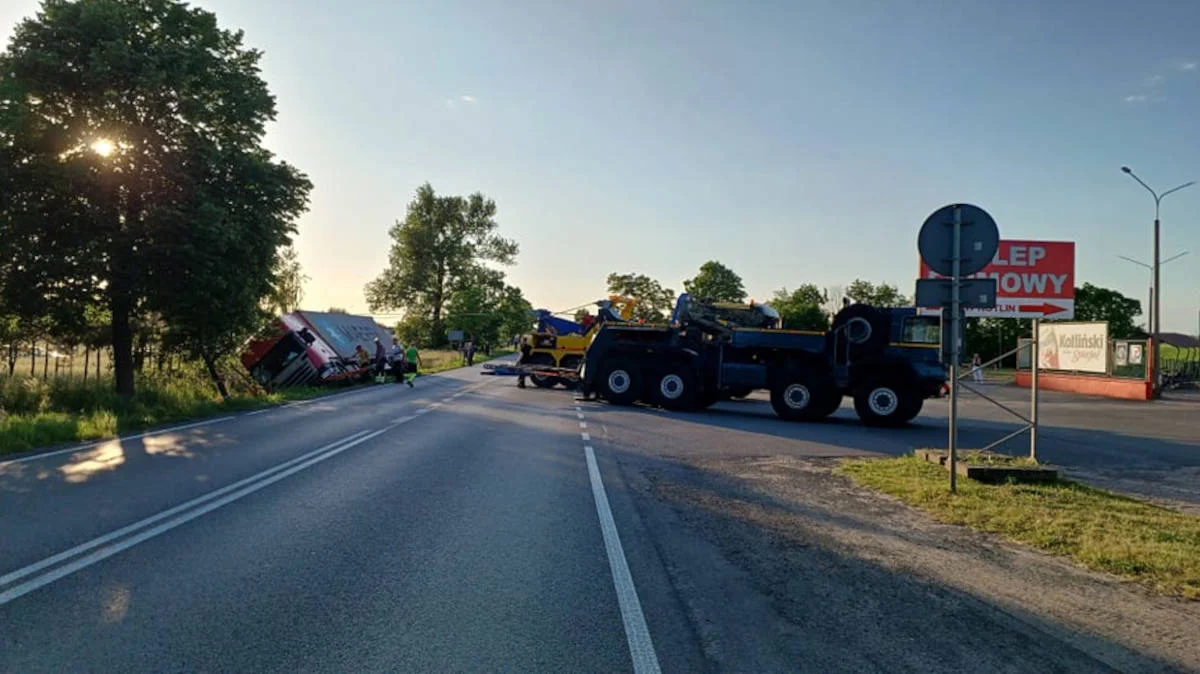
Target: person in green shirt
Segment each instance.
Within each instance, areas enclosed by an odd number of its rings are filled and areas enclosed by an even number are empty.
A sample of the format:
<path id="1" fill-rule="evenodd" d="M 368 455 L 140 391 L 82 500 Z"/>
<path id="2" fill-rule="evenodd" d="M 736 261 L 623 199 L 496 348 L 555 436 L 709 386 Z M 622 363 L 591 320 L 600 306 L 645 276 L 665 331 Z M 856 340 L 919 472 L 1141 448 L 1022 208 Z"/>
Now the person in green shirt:
<path id="1" fill-rule="evenodd" d="M 406 351 L 406 357 L 408 372 L 406 376 L 406 383 L 411 388 L 414 386 L 413 381 L 418 375 L 420 360 L 419 352 L 415 344 L 410 344 Z"/>

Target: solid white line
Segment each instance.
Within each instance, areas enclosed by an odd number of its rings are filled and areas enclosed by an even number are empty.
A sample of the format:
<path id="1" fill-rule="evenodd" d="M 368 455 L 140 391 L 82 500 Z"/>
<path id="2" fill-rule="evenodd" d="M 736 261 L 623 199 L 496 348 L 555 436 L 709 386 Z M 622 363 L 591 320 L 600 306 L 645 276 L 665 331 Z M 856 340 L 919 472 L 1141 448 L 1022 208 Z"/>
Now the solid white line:
<path id="1" fill-rule="evenodd" d="M 419 408 L 415 410 L 414 409 L 414 413 L 418 415 L 424 414 L 430 412 L 429 408 Z"/>
<path id="2" fill-rule="evenodd" d="M 255 411 L 250 412 L 245 416 L 250 416 L 262 414 L 266 412 L 270 411 L 270 408 L 266 408 Z"/>
<path id="3" fill-rule="evenodd" d="M 588 443 L 591 439 L 589 433 L 583 432 L 582 434 L 581 432 L 582 440 Z"/>
<path id="4" fill-rule="evenodd" d="M 82 553 L 102 545 L 154 523 L 211 500 L 326 451 L 340 444 L 354 439 L 369 432 L 364 430 L 330 443 L 310 452 L 241 480 L 193 499 L 152 516 L 148 517 L 107 534 L 22 568 L 0 576 L 0 587 Z"/>
<path id="5" fill-rule="evenodd" d="M 444 404 L 440 402 L 436 402 L 430 404 L 427 409 L 435 409 L 439 408 Z"/>
<path id="6" fill-rule="evenodd" d="M 397 418 L 393 420 L 393 425 L 399 425 L 415 419 L 418 415 L 414 414 Z"/>
<path id="7" fill-rule="evenodd" d="M 119 436 L 59 450 L 4 461 L 0 461 L 0 466 L 23 463 L 65 454 L 82 451 L 113 442 L 121 442 L 133 440 L 219 423 L 237 418 L 241 415 L 230 415 L 157 430 L 149 431 L 129 436 Z"/>
<path id="8" fill-rule="evenodd" d="M 635 674 L 656 673 L 661 671 L 628 565 L 623 550 L 612 514 L 592 447 L 584 447 L 591 485 L 622 618 Z"/>
<path id="9" fill-rule="evenodd" d="M 187 512 L 174 519 L 158 525 L 108 547 L 103 548 L 40 576 L 0 593 L 0 606 L 53 582 L 204 515 L 316 464 L 322 462 L 390 430 L 386 428 L 365 435 L 300 464 L 266 478 L 227 496 Z"/>
<path id="10" fill-rule="evenodd" d="M 441 403 L 446 404 L 452 403 L 455 399 L 452 397 L 447 397 L 442 400 Z"/>

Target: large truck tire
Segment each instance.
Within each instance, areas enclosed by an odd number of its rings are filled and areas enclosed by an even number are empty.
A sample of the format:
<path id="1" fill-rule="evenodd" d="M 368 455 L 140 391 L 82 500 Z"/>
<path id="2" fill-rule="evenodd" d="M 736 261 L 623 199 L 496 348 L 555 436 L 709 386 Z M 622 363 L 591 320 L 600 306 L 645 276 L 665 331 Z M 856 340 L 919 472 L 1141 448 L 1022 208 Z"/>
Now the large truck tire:
<path id="1" fill-rule="evenodd" d="M 885 377 L 869 381 L 855 390 L 854 403 L 856 413 L 864 425 L 878 427 L 897 427 L 903 425 L 913 418 L 920 409 L 921 398 L 915 387 L 899 377 Z"/>
<path id="2" fill-rule="evenodd" d="M 828 380 L 820 374 L 804 368 L 790 368 L 774 378 L 770 391 L 770 399 L 772 407 L 777 416 L 785 420 L 798 421 L 816 420 L 827 416 L 829 412 L 823 412 L 830 403 L 830 397 L 835 394 Z"/>
<path id="3" fill-rule="evenodd" d="M 830 416 L 840 408 L 844 397 L 841 392 L 831 388 L 824 400 L 823 404 L 815 411 L 819 418 L 826 418 Z"/>
<path id="4" fill-rule="evenodd" d="M 617 405 L 631 405 L 638 400 L 642 393 L 642 373 L 637 362 L 631 359 L 618 358 L 601 363 L 599 375 L 596 382 L 599 395 L 610 402 Z"/>
<path id="5" fill-rule="evenodd" d="M 651 395 L 653 402 L 665 409 L 680 411 L 694 410 L 698 407 L 700 400 L 700 395 L 698 379 L 690 366 L 684 363 L 680 363 L 666 368 L 657 374 L 652 385 Z"/>
<path id="6" fill-rule="evenodd" d="M 551 367 L 555 367 L 555 362 L 554 357 L 547 353 L 535 353 L 523 361 L 522 364 L 535 365 Z M 533 384 L 539 388 L 553 388 L 556 384 L 560 382 L 560 378 L 549 375 L 543 375 L 531 374 L 529 377 Z"/>

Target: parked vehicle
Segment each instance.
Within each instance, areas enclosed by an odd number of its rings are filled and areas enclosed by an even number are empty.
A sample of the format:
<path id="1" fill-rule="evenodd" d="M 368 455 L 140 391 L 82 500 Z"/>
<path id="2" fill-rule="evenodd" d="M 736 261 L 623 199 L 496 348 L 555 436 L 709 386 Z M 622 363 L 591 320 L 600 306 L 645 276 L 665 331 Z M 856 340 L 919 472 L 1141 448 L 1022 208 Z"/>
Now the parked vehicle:
<path id="1" fill-rule="evenodd" d="M 279 316 L 265 334 L 251 341 L 242 356 L 242 362 L 257 382 L 269 389 L 300 385 L 330 384 L 360 379 L 369 373 L 369 368 L 362 367 L 355 358 L 355 345 L 361 345 L 372 354 L 375 337 L 390 346 L 393 333 L 369 317 L 348 314 L 299 311 Z"/>
<path id="2" fill-rule="evenodd" d="M 545 310 L 537 310 L 538 323 L 535 332 L 522 336 L 522 341 L 530 346 L 529 354 L 521 358 L 518 365 L 524 367 L 535 386 L 542 388 L 551 388 L 560 383 L 570 388 L 575 386 L 575 378 L 565 375 L 564 371 L 575 372 L 581 364 L 589 343 L 602 324 L 629 321 L 637 300 L 614 295 L 597 302 L 598 314 L 594 320 L 586 324 L 559 318 Z"/>
<path id="3" fill-rule="evenodd" d="M 751 305 L 736 309 L 701 303 L 684 294 L 679 299 L 669 327 L 609 324 L 600 329 L 588 349 L 581 376 L 584 395 L 595 394 L 617 405 L 642 401 L 677 410 L 704 408 L 727 396 L 763 388 L 770 391 L 771 404 L 777 416 L 790 420 L 816 420 L 826 417 L 839 407 L 844 396 L 851 395 L 859 418 L 867 425 L 892 426 L 904 424 L 919 414 L 925 398 L 938 397 L 948 374 L 940 359 L 940 331 L 937 317 L 919 316 L 913 308 L 880 309 L 860 304 L 848 306 L 835 316 L 831 330 L 824 332 L 779 329 L 778 316 L 769 306 Z"/>

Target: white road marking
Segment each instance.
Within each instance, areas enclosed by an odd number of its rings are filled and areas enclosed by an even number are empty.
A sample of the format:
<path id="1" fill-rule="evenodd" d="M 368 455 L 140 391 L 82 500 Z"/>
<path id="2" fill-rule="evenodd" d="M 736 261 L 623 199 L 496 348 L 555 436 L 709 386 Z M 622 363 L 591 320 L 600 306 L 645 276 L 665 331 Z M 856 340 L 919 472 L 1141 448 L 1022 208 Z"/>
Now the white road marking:
<path id="1" fill-rule="evenodd" d="M 445 404 L 452 403 L 454 399 L 452 395 L 451 397 L 444 398 L 440 403 Z"/>
<path id="2" fill-rule="evenodd" d="M 611 511 L 592 446 L 588 445 L 584 447 L 590 481 L 622 618 L 635 674 L 656 674 L 661 671 L 640 603 Z"/>
<path id="3" fill-rule="evenodd" d="M 582 421 L 579 422 L 579 426 L 581 429 L 585 429 L 588 427 L 586 422 Z"/>
<path id="4" fill-rule="evenodd" d="M 393 419 L 393 425 L 399 425 L 407 422 L 417 418 L 418 414 L 413 414 Z"/>
<path id="5" fill-rule="evenodd" d="M 250 412 L 246 415 L 249 416 L 258 415 L 270 411 L 270 408 L 265 408 L 255 411 Z"/>
<path id="6" fill-rule="evenodd" d="M 589 433 L 583 432 L 582 434 L 581 432 L 582 440 L 586 442 L 587 442 L 591 440 L 590 435 Z"/>
<path id="7" fill-rule="evenodd" d="M 420 415 L 430 412 L 429 408 L 419 408 L 413 411 L 416 415 Z"/>
<path id="8" fill-rule="evenodd" d="M 333 442 L 252 476 L 221 488 L 77 546 L 7 574 L 0 576 L 0 586 L 8 584 L 100 546 L 152 524 L 218 498 L 230 492 L 249 485 L 254 491 L 270 482 L 264 482 L 260 487 L 253 484 L 316 456 L 321 460 L 329 457 L 319 457 L 322 453 L 332 450 L 337 453 L 364 440 L 368 431 L 364 430 Z M 0 593 L 0 605 L 68 574 L 64 573 L 9 597 L 24 585 Z M 100 557 L 73 570 L 77 570 L 105 557 Z M 39 578 L 26 584 L 37 583 Z M 339 447 L 348 442 L 354 443 Z M 177 526 L 180 522 L 169 527 Z"/>
<path id="9" fill-rule="evenodd" d="M 583 420 L 585 418 L 583 413 L 581 412 L 577 412 L 577 416 L 579 420 Z"/>
<path id="10" fill-rule="evenodd" d="M 63 449 L 5 461 L 0 461 L 0 466 L 23 463 L 65 454 L 86 450 L 112 442 L 122 442 L 160 435 L 198 427 L 220 423 L 234 419 L 241 415 L 232 415 L 213 419 L 204 420 L 158 430 L 149 431 L 129 436 L 120 436 Z"/>
<path id="11" fill-rule="evenodd" d="M 436 409 L 442 406 L 444 404 L 440 402 L 436 402 L 431 404 L 430 404 L 428 408 L 426 409 Z"/>

